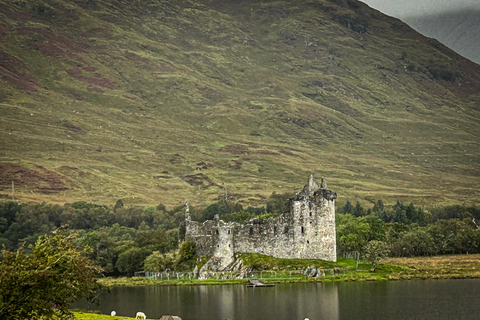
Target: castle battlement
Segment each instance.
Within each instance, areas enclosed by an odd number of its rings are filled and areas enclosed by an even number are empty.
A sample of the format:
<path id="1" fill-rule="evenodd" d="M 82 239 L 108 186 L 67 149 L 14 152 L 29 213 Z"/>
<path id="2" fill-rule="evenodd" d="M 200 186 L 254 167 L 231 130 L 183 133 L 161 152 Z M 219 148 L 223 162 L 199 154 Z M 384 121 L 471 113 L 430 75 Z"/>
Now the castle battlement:
<path id="1" fill-rule="evenodd" d="M 198 256 L 212 256 L 217 262 L 217 268 L 221 269 L 234 261 L 234 253 L 258 253 L 280 258 L 318 259 L 336 262 L 335 216 L 335 205 L 336 193 L 327 189 L 326 182 L 322 178 L 320 186 L 310 176 L 308 182 L 301 191 L 287 201 L 285 212 L 281 216 L 262 221 L 255 219 L 243 223 L 225 222 L 216 216 L 214 220 L 209 220 L 202 223 L 191 220 L 187 203 L 186 216 L 186 238 L 192 240 L 196 243 Z"/>

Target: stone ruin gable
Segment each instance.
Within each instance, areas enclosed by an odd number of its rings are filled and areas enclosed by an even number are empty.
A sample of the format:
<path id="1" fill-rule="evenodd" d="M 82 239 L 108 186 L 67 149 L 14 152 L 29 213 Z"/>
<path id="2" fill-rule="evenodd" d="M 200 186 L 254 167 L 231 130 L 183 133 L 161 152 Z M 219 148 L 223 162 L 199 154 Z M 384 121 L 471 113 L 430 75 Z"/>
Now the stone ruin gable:
<path id="1" fill-rule="evenodd" d="M 309 194 L 304 194 L 300 193 L 289 201 L 290 207 L 289 213 L 292 226 L 293 224 L 292 236 L 295 240 L 295 258 L 301 258 L 318 259 L 330 261 L 336 261 L 336 245 L 335 222 L 335 202 L 336 194 L 329 190 L 323 189 L 319 189 Z"/>
<path id="2" fill-rule="evenodd" d="M 337 196 L 335 192 L 327 189 L 326 181 L 322 178 L 320 186 L 313 180 L 312 174 L 301 192 L 289 200 L 289 209 L 287 214 L 289 215 L 293 225 L 292 233 L 295 240 L 295 257 L 302 258 L 320 259 L 330 261 L 336 261 L 336 246 L 335 223 L 335 200 Z"/>
<path id="3" fill-rule="evenodd" d="M 218 215 L 216 215 L 214 220 L 210 220 L 206 221 L 202 224 L 196 221 L 192 221 L 186 217 L 186 238 L 194 241 L 196 245 L 197 253 L 200 256 L 208 256 L 213 257 L 202 268 L 200 271 L 209 270 L 222 270 L 235 261 L 234 256 L 234 231 L 236 223 L 227 223 L 219 219 Z"/>
<path id="4" fill-rule="evenodd" d="M 318 259 L 330 261 L 336 261 L 335 216 L 335 205 L 336 193 L 326 189 L 326 183 L 323 179 L 320 186 L 312 180 L 314 176 L 310 176 L 309 181 L 302 191 L 288 201 L 285 212 L 282 216 L 261 222 L 255 219 L 239 226 L 234 235 L 234 252 L 253 252 L 280 258 Z"/>
<path id="5" fill-rule="evenodd" d="M 274 218 L 261 221 L 254 219 L 242 224 L 236 223 L 227 223 L 221 220 L 216 216 L 214 220 L 206 221 L 202 224 L 191 220 L 188 209 L 188 203 L 186 203 L 186 237 L 196 242 L 198 256 L 212 256 L 212 262 L 217 268 L 221 265 L 226 267 L 229 261 L 234 262 L 234 253 L 258 253 L 280 258 L 319 259 L 330 261 L 336 261 L 335 219 L 335 205 L 336 193 L 327 189 L 324 179 L 319 186 L 310 175 L 308 182 L 302 191 L 288 201 L 284 215 Z"/>
<path id="6" fill-rule="evenodd" d="M 195 221 L 187 221 L 186 232 L 186 238 L 193 240 L 196 244 L 197 252 L 198 256 L 215 256 L 220 257 L 233 256 L 234 251 L 233 240 L 234 227 L 236 223 L 227 223 L 222 220 L 220 220 L 219 220 L 217 215 L 214 220 L 207 220 L 202 224 Z"/>

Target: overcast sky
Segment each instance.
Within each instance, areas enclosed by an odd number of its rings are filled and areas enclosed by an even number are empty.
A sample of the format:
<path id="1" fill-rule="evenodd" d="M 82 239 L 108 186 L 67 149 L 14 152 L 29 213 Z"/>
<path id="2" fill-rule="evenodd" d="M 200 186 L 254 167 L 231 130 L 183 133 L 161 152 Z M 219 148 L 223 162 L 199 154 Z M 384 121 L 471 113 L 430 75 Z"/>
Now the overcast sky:
<path id="1" fill-rule="evenodd" d="M 417 16 L 448 11 L 454 11 L 460 9 L 475 7 L 480 9 L 480 0 L 361 0 L 361 1 L 378 10 L 388 15 L 401 18 L 412 16 Z"/>

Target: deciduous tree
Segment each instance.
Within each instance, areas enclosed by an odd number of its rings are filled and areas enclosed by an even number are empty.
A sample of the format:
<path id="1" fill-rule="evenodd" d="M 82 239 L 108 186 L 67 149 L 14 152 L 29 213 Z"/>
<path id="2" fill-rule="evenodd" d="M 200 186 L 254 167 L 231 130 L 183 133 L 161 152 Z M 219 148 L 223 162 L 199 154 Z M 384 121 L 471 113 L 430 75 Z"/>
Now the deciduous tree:
<path id="1" fill-rule="evenodd" d="M 95 278 L 101 273 L 101 268 L 94 265 L 92 261 L 85 257 L 82 250 L 77 249 L 73 244 L 74 234 L 67 236 L 59 232 L 39 237 L 35 244 L 27 249 L 23 245 L 15 252 L 2 250 L 3 260 L 0 261 L 0 319 L 38 319 L 42 318 L 51 319 L 56 316 L 62 319 L 71 317 L 71 313 L 68 309 L 69 304 L 83 297 L 93 300 L 100 287 Z M 56 304 L 57 311 L 53 310 Z"/>

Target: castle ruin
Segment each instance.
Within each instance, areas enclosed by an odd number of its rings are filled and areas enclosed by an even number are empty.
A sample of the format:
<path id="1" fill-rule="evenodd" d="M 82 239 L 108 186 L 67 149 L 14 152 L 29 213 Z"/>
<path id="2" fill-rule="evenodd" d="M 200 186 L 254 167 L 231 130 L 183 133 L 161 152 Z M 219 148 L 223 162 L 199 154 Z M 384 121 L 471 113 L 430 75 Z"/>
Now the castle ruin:
<path id="1" fill-rule="evenodd" d="M 198 255 L 213 257 L 202 269 L 222 270 L 236 261 L 233 253 L 258 253 L 279 258 L 318 259 L 330 261 L 336 261 L 335 212 L 335 205 L 336 193 L 327 189 L 326 182 L 322 178 L 320 186 L 310 176 L 302 191 L 298 193 L 286 203 L 284 213 L 280 216 L 262 221 L 255 219 L 242 223 L 222 221 L 217 215 L 214 220 L 209 220 L 202 223 L 191 220 L 187 202 L 185 213 L 186 217 L 186 238 L 195 242 Z"/>

